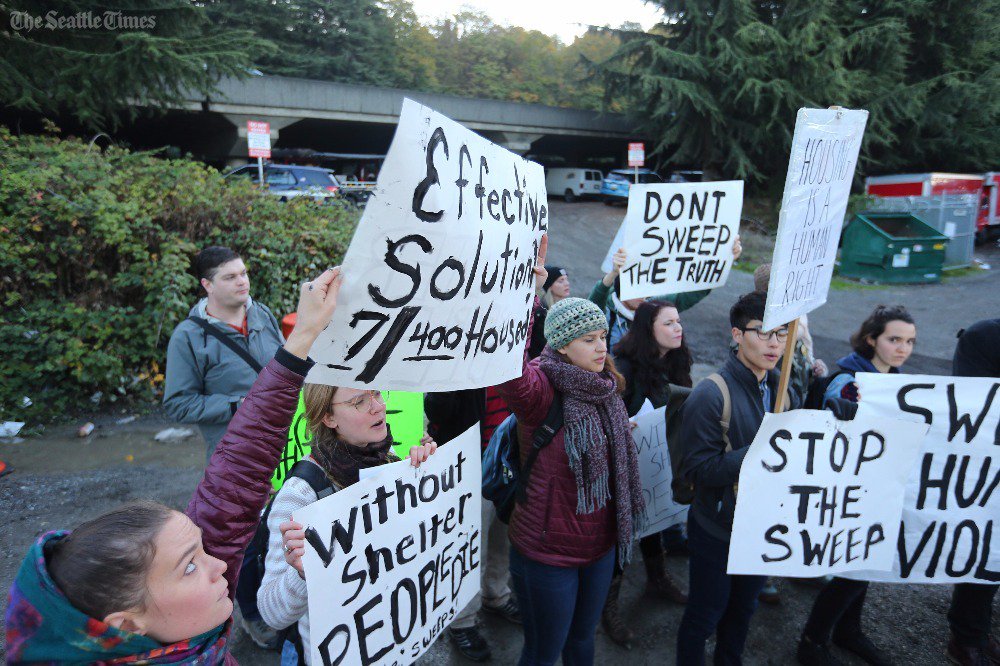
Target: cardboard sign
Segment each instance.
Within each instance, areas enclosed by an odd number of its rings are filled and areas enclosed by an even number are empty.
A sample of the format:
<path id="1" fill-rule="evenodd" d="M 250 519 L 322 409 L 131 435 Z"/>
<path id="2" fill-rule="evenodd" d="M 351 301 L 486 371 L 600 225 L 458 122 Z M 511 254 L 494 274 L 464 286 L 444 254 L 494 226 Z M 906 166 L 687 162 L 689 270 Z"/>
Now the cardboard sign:
<path id="1" fill-rule="evenodd" d="M 427 107 L 405 99 L 396 133 L 375 187 L 343 263 L 344 278 L 334 319 L 309 353 L 317 361 L 306 381 L 359 388 L 429 391 L 459 390 L 495 385 L 520 375 L 535 287 L 533 269 L 540 239 L 549 226 L 543 168 L 490 142 Z"/>
<path id="2" fill-rule="evenodd" d="M 267 159 L 271 159 L 270 126 L 268 122 L 254 121 L 247 121 L 247 130 L 248 152 L 250 157 L 258 157 Z"/>
<path id="3" fill-rule="evenodd" d="M 635 535 L 637 539 L 659 532 L 673 525 L 686 522 L 688 506 L 674 502 L 671 485 L 672 481 L 671 461 L 666 436 L 665 409 L 662 407 L 637 416 L 632 419 L 638 425 L 632 432 L 637 451 L 642 490 L 645 500 L 645 508 L 647 528 L 643 533 Z"/>
<path id="4" fill-rule="evenodd" d="M 393 449 L 400 458 L 406 458 L 412 446 L 418 445 L 424 433 L 423 394 L 399 391 L 391 391 L 383 394 L 386 400 L 386 420 L 395 443 Z M 274 491 L 280 489 L 293 465 L 300 459 L 310 454 L 312 437 L 305 414 L 304 400 L 300 392 L 299 402 L 290 427 L 285 450 L 271 480 Z"/>
<path id="5" fill-rule="evenodd" d="M 416 470 L 406 461 L 384 466 L 379 473 L 295 512 L 294 519 L 307 526 L 307 543 L 303 560 L 308 593 L 311 663 L 332 665 L 411 664 L 424 652 L 480 590 L 481 566 L 481 480 L 479 424 L 441 448 Z"/>
<path id="6" fill-rule="evenodd" d="M 868 115 L 865 110 L 829 109 L 799 109 L 797 116 L 779 219 L 763 326 L 765 330 L 772 330 L 814 310 L 826 302 L 852 181 Z"/>
<path id="7" fill-rule="evenodd" d="M 876 581 L 919 583 L 1000 583 L 1000 425 L 1000 379 L 870 373 L 858 373 L 857 378 L 861 399 L 858 415 L 875 415 L 929 424 L 929 432 L 922 442 L 917 462 L 913 467 L 906 487 L 901 526 L 891 573 L 863 572 L 849 577 Z"/>
<path id="8" fill-rule="evenodd" d="M 810 577 L 869 569 L 890 570 L 895 556 L 895 546 L 903 504 L 903 491 L 919 450 L 919 442 L 927 431 L 926 425 L 882 417 L 859 417 L 851 421 L 837 421 L 829 411 L 798 410 L 776 414 L 766 414 L 741 468 L 727 573 L 775 576 Z"/>
<path id="9" fill-rule="evenodd" d="M 634 185 L 630 188 L 627 213 L 623 225 L 623 242 L 629 257 L 620 274 L 621 299 L 644 298 L 666 293 L 676 293 L 710 289 L 723 285 L 727 279 L 733 262 L 732 249 L 739 231 L 743 194 L 743 181 L 697 183 Z"/>

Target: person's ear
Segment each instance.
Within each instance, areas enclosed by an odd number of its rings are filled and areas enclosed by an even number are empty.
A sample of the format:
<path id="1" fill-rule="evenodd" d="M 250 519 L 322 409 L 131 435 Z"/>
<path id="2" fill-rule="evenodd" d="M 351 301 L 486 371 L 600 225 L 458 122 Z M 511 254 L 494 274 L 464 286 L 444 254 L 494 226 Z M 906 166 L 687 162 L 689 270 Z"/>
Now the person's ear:
<path id="1" fill-rule="evenodd" d="M 869 335 L 865 337 L 866 344 L 867 342 L 873 351 L 876 347 L 876 340 L 871 336 Z"/>
<path id="2" fill-rule="evenodd" d="M 201 277 L 200 282 L 201 286 L 205 289 L 206 293 L 211 293 L 212 282 L 209 280 Z"/>
<path id="3" fill-rule="evenodd" d="M 567 350 L 568 346 L 564 346 L 564 347 L 558 349 L 557 352 L 565 356 L 566 355 L 568 354 Z"/>
<path id="4" fill-rule="evenodd" d="M 741 343 L 744 332 L 738 328 L 734 327 L 731 330 L 732 338 L 733 342 L 737 345 Z"/>
<path id="5" fill-rule="evenodd" d="M 322 417 L 322 423 L 326 426 L 332 430 L 336 430 L 337 424 L 334 414 L 333 414 L 332 410 Z"/>
<path id="6" fill-rule="evenodd" d="M 112 613 L 104 618 L 104 623 L 117 629 L 141 635 L 145 635 L 148 631 L 147 623 L 143 615 L 133 610 L 127 611 L 120 611 Z"/>

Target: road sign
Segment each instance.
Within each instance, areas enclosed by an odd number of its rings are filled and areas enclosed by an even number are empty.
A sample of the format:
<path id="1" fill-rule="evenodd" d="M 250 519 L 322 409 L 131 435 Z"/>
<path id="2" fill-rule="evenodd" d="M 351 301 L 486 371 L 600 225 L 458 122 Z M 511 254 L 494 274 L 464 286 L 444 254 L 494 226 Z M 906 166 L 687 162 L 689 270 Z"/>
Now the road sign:
<path id="1" fill-rule="evenodd" d="M 270 159 L 271 155 L 270 134 L 270 126 L 268 122 L 254 121 L 247 121 L 247 131 L 248 151 L 250 157 L 265 158 Z"/>
<path id="2" fill-rule="evenodd" d="M 640 142 L 628 144 L 628 167 L 640 167 L 644 166 L 644 143 Z"/>

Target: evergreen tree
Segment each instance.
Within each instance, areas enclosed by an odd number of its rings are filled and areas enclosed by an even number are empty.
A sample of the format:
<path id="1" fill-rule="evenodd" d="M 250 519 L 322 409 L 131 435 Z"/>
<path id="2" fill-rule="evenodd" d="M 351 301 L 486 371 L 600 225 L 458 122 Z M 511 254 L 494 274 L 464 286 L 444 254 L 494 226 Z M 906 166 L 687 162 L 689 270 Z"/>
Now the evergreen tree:
<path id="1" fill-rule="evenodd" d="M 120 0 L 111 11 L 107 5 L 85 0 L 21 0 L 0 5 L 4 12 L 4 22 L 0 29 L 0 99 L 5 105 L 47 113 L 67 112 L 90 127 L 113 127 L 122 116 L 135 116 L 137 105 L 156 109 L 183 103 L 191 90 L 209 95 L 221 75 L 246 77 L 254 55 L 265 51 L 269 45 L 246 31 L 217 29 L 209 23 L 204 9 L 186 0 L 163 0 L 150 10 L 149 3 L 136 0 Z"/>

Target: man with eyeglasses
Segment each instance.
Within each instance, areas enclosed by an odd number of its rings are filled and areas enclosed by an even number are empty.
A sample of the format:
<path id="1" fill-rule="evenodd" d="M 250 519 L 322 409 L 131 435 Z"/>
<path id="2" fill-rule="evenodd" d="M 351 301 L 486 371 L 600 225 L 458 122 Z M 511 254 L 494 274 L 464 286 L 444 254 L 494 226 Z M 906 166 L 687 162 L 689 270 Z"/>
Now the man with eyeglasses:
<path id="1" fill-rule="evenodd" d="M 716 375 L 698 384 L 684 405 L 679 436 L 684 446 L 683 475 L 694 484 L 695 496 L 688 518 L 689 558 L 689 599 L 678 633 L 677 664 L 704 664 L 705 643 L 712 634 L 716 635 L 715 663 L 740 663 L 750 621 L 758 602 L 758 595 L 766 580 L 763 576 L 730 576 L 726 571 L 740 466 L 766 412 L 773 411 L 779 380 L 778 366 L 788 337 L 787 326 L 766 332 L 762 327 L 766 297 L 761 291 L 741 296 L 730 311 L 731 334 L 736 348 Z M 722 422 L 725 402 L 729 402 L 729 428 L 724 431 Z M 798 398 L 790 395 L 786 400 L 792 409 L 798 406 Z"/>

